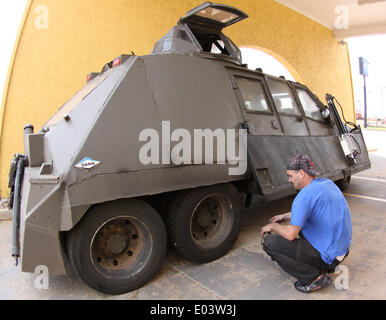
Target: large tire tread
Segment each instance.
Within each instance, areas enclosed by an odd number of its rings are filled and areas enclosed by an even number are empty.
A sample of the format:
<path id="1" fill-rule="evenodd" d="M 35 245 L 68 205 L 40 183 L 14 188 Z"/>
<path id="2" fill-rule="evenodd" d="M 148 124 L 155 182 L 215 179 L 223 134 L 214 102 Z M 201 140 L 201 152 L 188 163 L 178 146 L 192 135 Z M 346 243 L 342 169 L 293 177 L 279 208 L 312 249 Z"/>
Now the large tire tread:
<path id="1" fill-rule="evenodd" d="M 166 218 L 166 225 L 167 229 L 169 246 L 176 250 L 177 253 L 192 262 L 197 263 L 205 263 L 213 261 L 223 256 L 230 248 L 236 240 L 240 229 L 240 212 L 241 198 L 236 188 L 230 184 L 220 185 L 182 191 L 177 194 L 171 203 L 168 209 L 168 214 Z M 192 201 L 196 200 L 207 192 L 215 191 L 218 190 L 219 192 L 229 196 L 235 211 L 235 216 L 234 227 L 226 240 L 216 248 L 205 251 L 197 248 L 192 241 L 187 241 L 186 235 L 187 211 L 191 206 Z"/>
<path id="2" fill-rule="evenodd" d="M 156 211 L 149 205 L 145 202 L 137 199 L 124 199 L 98 205 L 92 208 L 82 219 L 69 233 L 67 239 L 68 254 L 71 265 L 75 273 L 88 285 L 92 288 L 100 292 L 108 294 L 123 294 L 141 287 L 153 278 L 159 269 L 164 257 L 166 253 L 166 229 L 163 221 Z M 136 275 L 129 279 L 119 280 L 111 280 L 101 277 L 94 269 L 90 268 L 90 263 L 84 263 L 85 257 L 89 252 L 86 247 L 84 237 L 89 233 L 91 229 L 109 218 L 114 217 L 114 212 L 121 210 L 129 210 L 132 212 L 140 212 L 142 215 L 137 216 L 143 219 L 147 225 L 152 230 L 155 244 L 152 249 L 156 252 L 150 258 L 151 261 L 140 271 Z"/>

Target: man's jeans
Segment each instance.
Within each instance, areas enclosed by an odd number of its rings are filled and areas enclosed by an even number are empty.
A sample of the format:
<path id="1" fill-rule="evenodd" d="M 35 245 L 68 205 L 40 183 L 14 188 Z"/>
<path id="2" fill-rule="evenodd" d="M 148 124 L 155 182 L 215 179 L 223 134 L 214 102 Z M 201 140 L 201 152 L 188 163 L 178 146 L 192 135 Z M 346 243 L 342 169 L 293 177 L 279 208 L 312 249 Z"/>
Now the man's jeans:
<path id="1" fill-rule="evenodd" d="M 290 241 L 278 235 L 269 234 L 265 236 L 264 240 L 262 242 L 264 251 L 270 256 L 273 261 L 276 261 L 283 270 L 292 276 L 298 279 L 301 284 L 308 284 L 324 272 L 330 271 L 336 268 L 341 262 L 336 259 L 330 264 L 328 264 L 322 260 L 320 253 L 307 241 L 300 232 L 300 238 Z"/>

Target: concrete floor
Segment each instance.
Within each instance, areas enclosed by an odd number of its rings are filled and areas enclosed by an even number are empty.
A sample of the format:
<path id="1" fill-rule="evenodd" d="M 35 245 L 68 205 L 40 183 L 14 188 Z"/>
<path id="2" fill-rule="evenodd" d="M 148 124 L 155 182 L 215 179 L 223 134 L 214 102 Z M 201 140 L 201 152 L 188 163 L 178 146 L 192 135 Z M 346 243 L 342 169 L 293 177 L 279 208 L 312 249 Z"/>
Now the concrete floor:
<path id="1" fill-rule="evenodd" d="M 49 290 L 37 290 L 34 285 L 35 274 L 20 273 L 20 267 L 14 267 L 14 261 L 10 256 L 11 234 L 11 221 L 0 221 L 0 299 L 119 299 L 138 300 L 179 299 L 206 300 L 240 299 L 244 300 L 257 299 L 325 299 L 329 300 L 350 299 L 386 299 L 386 199 L 386 153 L 382 147 L 370 154 L 373 168 L 353 176 L 349 189 L 345 193 L 352 214 L 353 236 L 350 254 L 342 264 L 348 272 L 348 289 L 338 289 L 342 273 L 331 274 L 334 281 L 330 287 L 308 295 L 297 292 L 293 287 L 294 279 L 288 275 L 264 253 L 260 244 L 260 228 L 274 215 L 290 211 L 293 198 L 288 198 L 252 208 L 245 212 L 241 232 L 232 250 L 219 260 L 207 264 L 199 265 L 188 262 L 169 250 L 166 258 L 157 276 L 145 286 L 133 292 L 119 296 L 108 296 L 92 290 L 74 275 L 64 276 L 49 276 Z M 380 140 L 384 144 L 384 137 Z M 368 143 L 369 148 L 374 147 Z"/>

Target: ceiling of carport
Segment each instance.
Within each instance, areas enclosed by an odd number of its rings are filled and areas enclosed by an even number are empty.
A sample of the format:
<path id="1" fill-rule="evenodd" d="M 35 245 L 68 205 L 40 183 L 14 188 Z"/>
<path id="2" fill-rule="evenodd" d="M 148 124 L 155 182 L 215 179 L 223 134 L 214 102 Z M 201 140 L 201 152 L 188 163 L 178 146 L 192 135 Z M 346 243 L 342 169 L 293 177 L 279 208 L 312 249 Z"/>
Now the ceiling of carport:
<path id="1" fill-rule="evenodd" d="M 379 34 L 386 34 L 386 0 L 274 0 L 308 17 L 334 31 L 337 40 L 342 40 L 353 37 L 359 36 Z"/>

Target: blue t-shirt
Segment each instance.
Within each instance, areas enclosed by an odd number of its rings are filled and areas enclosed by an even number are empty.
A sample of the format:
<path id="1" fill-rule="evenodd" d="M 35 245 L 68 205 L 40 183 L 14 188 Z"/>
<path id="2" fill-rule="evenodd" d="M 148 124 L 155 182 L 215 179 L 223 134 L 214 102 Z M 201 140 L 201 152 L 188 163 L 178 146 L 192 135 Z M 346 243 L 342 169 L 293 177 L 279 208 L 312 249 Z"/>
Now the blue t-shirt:
<path id="1" fill-rule="evenodd" d="M 351 243 L 352 231 L 352 225 L 350 211 L 347 203 L 343 195 L 334 182 L 326 178 L 313 179 L 309 185 L 300 190 L 292 205 L 290 224 L 301 227 L 303 235 L 311 244 L 316 249 L 320 252 L 322 258 L 326 263 L 331 264 L 337 256 L 341 256 L 347 253 Z"/>

